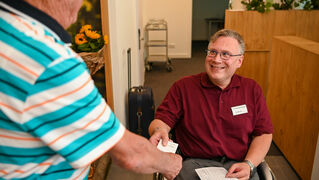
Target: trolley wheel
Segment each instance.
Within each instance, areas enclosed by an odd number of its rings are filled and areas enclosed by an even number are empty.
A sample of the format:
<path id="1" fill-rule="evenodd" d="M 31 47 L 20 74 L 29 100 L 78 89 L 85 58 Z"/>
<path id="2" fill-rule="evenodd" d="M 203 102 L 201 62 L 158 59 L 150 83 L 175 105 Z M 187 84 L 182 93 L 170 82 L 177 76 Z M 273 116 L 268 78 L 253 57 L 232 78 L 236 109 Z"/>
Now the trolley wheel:
<path id="1" fill-rule="evenodd" d="M 152 66 L 149 64 L 145 65 L 146 72 L 147 70 L 148 72 L 152 70 Z"/>
<path id="2" fill-rule="evenodd" d="M 171 72 L 173 70 L 171 66 L 169 64 L 166 68 L 168 72 Z"/>

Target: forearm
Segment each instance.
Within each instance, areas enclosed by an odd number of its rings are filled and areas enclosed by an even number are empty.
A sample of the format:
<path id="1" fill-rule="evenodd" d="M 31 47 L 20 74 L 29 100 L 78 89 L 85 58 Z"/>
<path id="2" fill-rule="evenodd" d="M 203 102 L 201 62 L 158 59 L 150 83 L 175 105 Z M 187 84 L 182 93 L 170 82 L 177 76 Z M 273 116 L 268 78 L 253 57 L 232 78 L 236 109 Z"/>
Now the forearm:
<path id="1" fill-rule="evenodd" d="M 171 128 L 165 123 L 159 119 L 154 119 L 151 123 L 149 127 L 149 133 L 151 137 L 153 135 L 155 131 L 164 130 L 166 133 L 167 131 L 167 135 L 170 132 Z"/>
<path id="2" fill-rule="evenodd" d="M 146 173 L 163 172 L 165 167 L 162 162 L 168 162 L 170 157 L 168 153 L 161 152 L 146 139 L 140 136 L 134 134 L 128 131 L 126 131 L 121 141 L 112 148 L 109 152 L 111 156 L 113 161 L 120 166 L 126 169 L 139 173 Z"/>
<path id="3" fill-rule="evenodd" d="M 245 159 L 250 161 L 254 166 L 258 166 L 262 161 L 265 157 L 270 147 L 272 139 L 272 134 L 262 134 L 264 135 L 254 137 L 252 141 Z"/>

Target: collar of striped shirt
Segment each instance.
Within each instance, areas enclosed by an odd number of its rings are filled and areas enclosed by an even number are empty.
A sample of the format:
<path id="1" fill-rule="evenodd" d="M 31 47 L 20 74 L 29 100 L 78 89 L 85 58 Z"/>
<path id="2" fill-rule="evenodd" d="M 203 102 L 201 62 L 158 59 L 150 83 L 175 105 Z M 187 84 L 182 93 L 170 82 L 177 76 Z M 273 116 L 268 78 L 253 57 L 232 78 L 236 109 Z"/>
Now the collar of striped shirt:
<path id="1" fill-rule="evenodd" d="M 71 36 L 69 34 L 58 22 L 45 13 L 34 7 L 22 0 L 0 0 L 0 3 L 3 3 L 8 6 L 4 7 L 5 6 L 0 7 L 1 9 L 15 14 L 18 15 L 28 16 L 31 18 L 35 19 L 40 22 L 46 26 L 57 35 L 58 35 L 63 42 L 67 43 L 67 44 L 72 42 Z"/>

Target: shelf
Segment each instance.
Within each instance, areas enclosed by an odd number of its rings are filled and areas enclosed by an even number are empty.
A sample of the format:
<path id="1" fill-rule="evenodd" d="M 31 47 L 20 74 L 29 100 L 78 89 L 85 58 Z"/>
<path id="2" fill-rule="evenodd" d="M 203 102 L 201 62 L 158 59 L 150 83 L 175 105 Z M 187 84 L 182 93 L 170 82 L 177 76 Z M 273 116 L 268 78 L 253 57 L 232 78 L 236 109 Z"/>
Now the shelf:
<path id="1" fill-rule="evenodd" d="M 167 41 L 165 40 L 148 40 L 150 41 L 146 42 L 146 46 L 151 47 L 166 47 L 167 45 Z"/>
<path id="2" fill-rule="evenodd" d="M 166 55 L 149 55 L 146 59 L 147 62 L 167 62 L 168 58 Z"/>
<path id="3" fill-rule="evenodd" d="M 155 31 L 160 30 L 167 30 L 167 25 L 165 24 L 147 24 L 146 29 L 147 30 L 157 30 Z"/>

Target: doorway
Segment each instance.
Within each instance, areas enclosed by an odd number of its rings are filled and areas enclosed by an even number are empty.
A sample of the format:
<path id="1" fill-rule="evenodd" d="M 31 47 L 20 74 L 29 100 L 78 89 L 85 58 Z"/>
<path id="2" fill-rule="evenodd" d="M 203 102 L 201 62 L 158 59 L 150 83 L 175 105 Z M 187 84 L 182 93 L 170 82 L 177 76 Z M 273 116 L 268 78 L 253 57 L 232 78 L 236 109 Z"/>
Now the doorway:
<path id="1" fill-rule="evenodd" d="M 225 11 L 228 8 L 229 0 L 197 0 L 195 1 L 193 0 L 193 4 L 192 25 L 192 41 L 208 41 L 210 37 L 210 35 L 214 34 L 215 32 L 224 27 Z"/>

